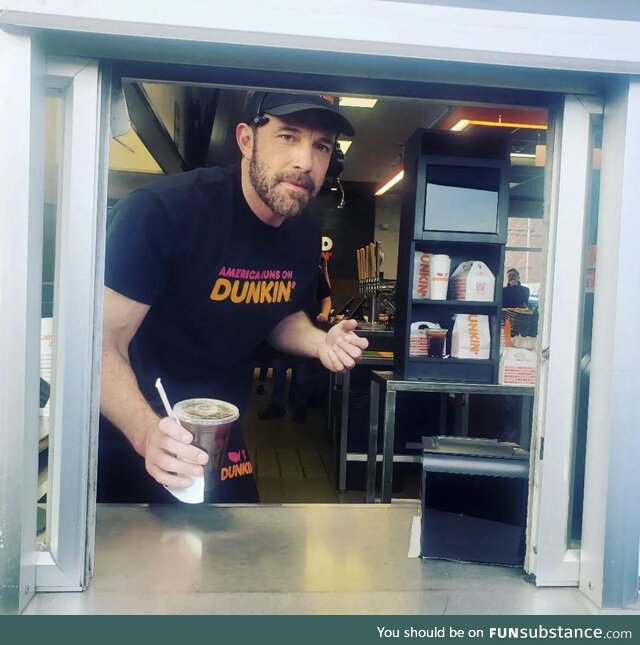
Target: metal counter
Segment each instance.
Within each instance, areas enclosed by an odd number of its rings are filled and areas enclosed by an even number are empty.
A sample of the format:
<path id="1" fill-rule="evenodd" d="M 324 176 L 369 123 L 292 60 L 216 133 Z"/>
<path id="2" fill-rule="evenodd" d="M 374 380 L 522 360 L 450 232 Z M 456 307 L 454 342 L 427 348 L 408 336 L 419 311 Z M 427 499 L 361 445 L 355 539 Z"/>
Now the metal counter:
<path id="1" fill-rule="evenodd" d="M 370 424 L 367 463 L 366 502 L 375 502 L 377 452 L 378 448 L 379 406 L 381 388 L 383 392 L 384 400 L 382 419 L 382 427 L 383 443 L 381 501 L 385 503 L 391 503 L 394 454 L 396 396 L 397 392 L 428 392 L 520 396 L 526 404 L 522 405 L 521 416 L 520 443 L 528 448 L 530 428 L 529 417 L 535 391 L 535 387 L 529 387 L 495 384 L 417 380 L 406 380 L 390 372 L 372 371 L 370 398 Z M 420 455 L 415 461 L 422 460 Z"/>
<path id="2" fill-rule="evenodd" d="M 347 488 L 347 468 L 348 462 L 357 461 L 365 462 L 367 458 L 367 453 L 348 452 L 349 436 L 349 413 L 351 401 L 351 386 L 350 388 L 352 370 L 348 370 L 340 374 L 330 372 L 329 379 L 329 432 L 338 441 L 338 490 L 344 492 Z M 381 369 L 392 367 L 393 363 L 393 357 L 371 356 L 369 351 L 358 361 L 358 366 Z M 335 404 L 338 384 L 341 384 L 342 390 L 339 410 Z"/>
<path id="3" fill-rule="evenodd" d="M 419 505 L 396 503 L 392 505 L 314 505 L 225 507 L 221 506 L 142 506 L 98 505 L 94 577 L 85 593 L 38 593 L 26 609 L 25 614 L 411 614 L 592 613 L 597 610 L 575 589 L 537 589 L 526 580 L 522 569 L 407 558 L 412 521 Z"/>

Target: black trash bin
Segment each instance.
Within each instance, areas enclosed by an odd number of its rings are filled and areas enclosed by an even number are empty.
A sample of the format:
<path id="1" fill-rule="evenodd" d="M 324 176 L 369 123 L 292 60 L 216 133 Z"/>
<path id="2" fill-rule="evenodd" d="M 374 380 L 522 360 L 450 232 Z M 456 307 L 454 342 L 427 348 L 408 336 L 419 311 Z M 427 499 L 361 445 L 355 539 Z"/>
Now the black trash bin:
<path id="1" fill-rule="evenodd" d="M 514 566 L 523 566 L 524 560 L 527 494 L 528 490 L 529 452 L 514 444 L 495 440 L 460 437 L 438 436 L 423 438 L 422 480 L 421 557 Z"/>

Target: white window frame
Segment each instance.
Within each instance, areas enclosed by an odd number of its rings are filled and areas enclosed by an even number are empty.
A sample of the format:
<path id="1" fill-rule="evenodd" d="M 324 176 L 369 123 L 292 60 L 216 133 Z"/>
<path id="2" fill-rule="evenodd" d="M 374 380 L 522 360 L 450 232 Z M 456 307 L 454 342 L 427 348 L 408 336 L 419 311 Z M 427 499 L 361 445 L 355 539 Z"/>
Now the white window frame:
<path id="1" fill-rule="evenodd" d="M 587 215 L 591 165 L 591 115 L 603 113 L 602 102 L 582 96 L 566 95 L 562 105 L 552 114 L 549 141 L 552 151 L 552 163 L 545 190 L 545 206 L 549 220 L 547 275 L 543 281 L 541 333 L 538 340 L 538 354 L 541 359 L 532 446 L 532 469 L 527 557 L 525 567 L 535 575 L 537 586 L 578 586 L 580 574 L 580 549 L 570 548 L 568 531 L 572 486 L 575 402 L 578 384 L 577 355 L 580 333 L 584 238 Z"/>
<path id="2" fill-rule="evenodd" d="M 9 64 L 0 67 L 0 79 L 5 87 L 12 87 L 11 100 L 3 103 L 3 122 L 10 123 L 0 141 L 1 151 L 14 150 L 15 155 L 1 155 L 0 256 L 0 277 L 3 287 L 0 304 L 3 327 L 0 343 L 1 364 L 12 365 L 12 370 L 0 370 L 1 468 L 3 480 L 0 538 L 9 549 L 0 550 L 3 578 L 2 609 L 12 613 L 22 611 L 35 591 L 77 591 L 85 589 L 91 574 L 95 526 L 95 494 L 97 434 L 99 410 L 99 366 L 106 207 L 106 165 L 110 78 L 102 73 L 96 60 L 73 58 L 44 58 L 35 36 L 0 33 L 0 48 Z M 38 414 L 40 315 L 42 280 L 45 124 L 45 97 L 54 93 L 64 100 L 61 168 L 58 191 L 56 222 L 56 272 L 54 290 L 54 336 L 49 447 L 49 482 L 47 498 L 48 551 L 36 551 L 36 535 L 39 419 Z M 29 138 L 12 139 L 16 132 L 29 133 Z"/>
<path id="3" fill-rule="evenodd" d="M 101 309 L 104 256 L 104 219 L 106 215 L 106 182 L 101 181 L 101 173 L 106 166 L 103 157 L 107 148 L 103 140 L 108 132 L 108 82 L 104 90 L 98 62 L 94 60 L 50 57 L 46 63 L 45 87 L 47 91 L 56 90 L 64 100 L 62 160 L 56 219 L 56 271 L 54 288 L 53 377 L 51 396 L 51 419 L 47 527 L 49 535 L 49 550 L 37 553 L 36 591 L 82 590 L 87 586 L 93 560 L 97 431 L 99 412 L 99 361 L 101 342 Z"/>
<path id="4" fill-rule="evenodd" d="M 3 94 L 0 104 L 0 199 L 0 319 L 2 326 L 0 339 L 0 484 L 0 613 L 15 613 L 23 610 L 35 592 L 35 545 L 36 537 L 39 417 L 39 375 L 44 179 L 44 98 L 40 81 L 44 65 L 42 52 L 29 36 L 0 30 L 0 88 L 11 88 Z"/>
<path id="5" fill-rule="evenodd" d="M 640 127 L 637 116 L 640 106 L 640 77 L 619 80 L 610 88 L 605 106 L 598 220 L 596 274 L 588 415 L 580 579 L 580 590 L 600 607 L 637 607 L 640 528 L 640 470 L 637 463 L 640 450 L 640 409 L 638 405 L 638 366 L 640 362 L 640 348 L 635 340 L 640 322 L 640 300 L 637 296 L 637 260 L 640 243 L 640 222 L 637 211 L 640 200 Z"/>

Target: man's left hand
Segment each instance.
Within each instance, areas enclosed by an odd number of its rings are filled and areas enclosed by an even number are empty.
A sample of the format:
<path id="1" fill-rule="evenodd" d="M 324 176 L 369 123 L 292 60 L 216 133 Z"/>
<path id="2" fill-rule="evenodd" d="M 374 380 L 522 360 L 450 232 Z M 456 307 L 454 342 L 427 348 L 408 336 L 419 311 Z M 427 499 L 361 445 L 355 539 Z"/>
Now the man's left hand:
<path id="1" fill-rule="evenodd" d="M 342 372 L 353 367 L 360 358 L 364 349 L 368 347 L 368 339 L 357 336 L 353 331 L 357 324 L 355 320 L 344 320 L 331 328 L 318 348 L 318 356 L 324 367 L 334 372 Z"/>

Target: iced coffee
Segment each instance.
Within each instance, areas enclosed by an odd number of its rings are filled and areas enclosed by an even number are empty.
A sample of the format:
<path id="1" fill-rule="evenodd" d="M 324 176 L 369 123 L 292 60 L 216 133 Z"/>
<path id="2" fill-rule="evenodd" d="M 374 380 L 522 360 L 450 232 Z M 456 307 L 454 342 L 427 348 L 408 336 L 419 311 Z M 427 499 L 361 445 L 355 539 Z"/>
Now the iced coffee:
<path id="1" fill-rule="evenodd" d="M 425 333 L 427 338 L 427 356 L 434 358 L 444 358 L 446 353 L 446 343 L 447 329 L 438 329 L 427 329 Z"/>
<path id="2" fill-rule="evenodd" d="M 210 461 L 204 466 L 205 491 L 212 491 L 219 477 L 219 472 L 233 424 L 239 417 L 239 410 L 235 405 L 218 399 L 197 398 L 179 401 L 172 409 L 183 427 L 194 434 L 193 445 L 207 452 Z"/>

